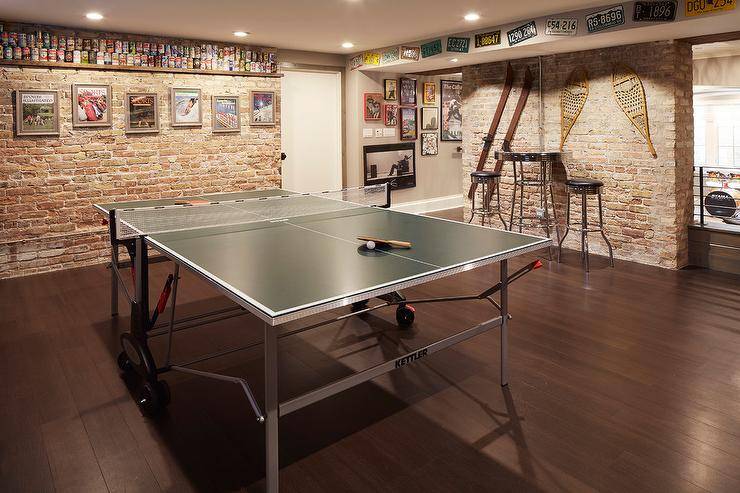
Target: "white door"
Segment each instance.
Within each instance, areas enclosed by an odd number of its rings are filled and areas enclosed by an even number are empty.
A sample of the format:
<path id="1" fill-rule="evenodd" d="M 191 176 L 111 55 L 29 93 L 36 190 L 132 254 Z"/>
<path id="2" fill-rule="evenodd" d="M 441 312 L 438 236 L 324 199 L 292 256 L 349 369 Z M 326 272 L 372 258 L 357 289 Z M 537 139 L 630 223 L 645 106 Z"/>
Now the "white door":
<path id="1" fill-rule="evenodd" d="M 284 71 L 281 94 L 281 128 L 282 150 L 287 156 L 282 163 L 282 187 L 287 190 L 307 192 L 342 189 L 341 140 L 341 74 L 329 72 Z"/>

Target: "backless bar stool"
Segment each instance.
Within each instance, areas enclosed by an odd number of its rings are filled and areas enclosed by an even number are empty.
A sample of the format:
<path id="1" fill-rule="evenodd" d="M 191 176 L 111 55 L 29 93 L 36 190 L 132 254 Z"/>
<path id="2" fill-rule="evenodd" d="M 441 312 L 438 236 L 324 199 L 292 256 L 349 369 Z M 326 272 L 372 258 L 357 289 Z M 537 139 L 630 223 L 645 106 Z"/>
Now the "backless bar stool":
<path id="1" fill-rule="evenodd" d="M 497 214 L 501 221 L 505 229 L 507 229 L 506 223 L 501 213 L 499 187 L 499 183 L 501 174 L 493 171 L 482 170 L 471 172 L 471 182 L 479 185 L 479 191 L 472 197 L 472 213 L 469 222 L 470 224 L 476 215 L 481 217 L 481 225 L 485 225 L 485 219 L 488 218 L 489 226 L 492 226 L 492 215 Z M 482 199 L 482 205 L 476 209 L 476 202 L 475 195 L 480 192 Z M 492 207 L 491 202 L 492 194 L 496 195 L 496 205 Z"/>
<path id="2" fill-rule="evenodd" d="M 610 265 L 614 268 L 613 251 L 612 246 L 605 234 L 603 228 L 603 214 L 601 190 L 603 186 L 603 182 L 598 180 L 585 178 L 574 178 L 566 180 L 567 197 L 566 228 L 565 232 L 558 245 L 558 262 L 560 262 L 560 256 L 562 248 L 562 244 L 571 228 L 570 211 L 571 194 L 579 194 L 581 197 L 581 219 L 580 228 L 572 228 L 581 233 L 581 255 L 583 264 L 587 273 L 589 270 L 589 257 L 588 238 L 587 234 L 591 232 L 599 232 L 606 242 L 609 251 Z M 587 195 L 596 195 L 598 200 L 598 206 L 599 222 L 598 227 L 589 227 L 587 212 Z"/>

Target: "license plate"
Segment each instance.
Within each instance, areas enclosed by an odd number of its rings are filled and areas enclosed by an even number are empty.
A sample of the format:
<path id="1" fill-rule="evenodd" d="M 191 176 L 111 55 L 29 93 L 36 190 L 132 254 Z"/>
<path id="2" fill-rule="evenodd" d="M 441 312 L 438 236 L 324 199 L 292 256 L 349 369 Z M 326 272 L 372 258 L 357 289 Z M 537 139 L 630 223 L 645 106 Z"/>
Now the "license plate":
<path id="1" fill-rule="evenodd" d="M 688 16 L 697 16 L 720 11 L 725 11 L 734 10 L 738 0 L 686 0 L 685 15 Z"/>
<path id="2" fill-rule="evenodd" d="M 537 33 L 535 21 L 530 21 L 530 22 L 511 30 L 507 32 L 508 41 L 510 46 L 513 46 L 524 41 L 535 37 Z"/>
<path id="3" fill-rule="evenodd" d="M 593 13 L 586 16 L 586 20 L 587 28 L 589 33 L 594 33 L 624 24 L 625 20 L 623 5 L 621 5 Z"/>
<path id="4" fill-rule="evenodd" d="M 577 18 L 551 18 L 547 19 L 546 28 L 546 35 L 563 35 L 572 36 L 576 35 L 578 24 Z"/>
<path id="5" fill-rule="evenodd" d="M 501 30 L 496 30 L 498 31 L 494 31 L 483 33 L 475 34 L 475 47 L 479 48 L 488 46 L 499 45 L 501 41 Z"/>
<path id="6" fill-rule="evenodd" d="M 659 1 L 637 1 L 634 6 L 633 21 L 638 22 L 671 22 L 675 20 L 677 5 L 675 0 L 661 0 Z"/>
<path id="7" fill-rule="evenodd" d="M 470 39 L 466 37 L 448 37 L 447 42 L 446 51 L 451 52 L 468 53 L 469 49 L 469 45 Z"/>

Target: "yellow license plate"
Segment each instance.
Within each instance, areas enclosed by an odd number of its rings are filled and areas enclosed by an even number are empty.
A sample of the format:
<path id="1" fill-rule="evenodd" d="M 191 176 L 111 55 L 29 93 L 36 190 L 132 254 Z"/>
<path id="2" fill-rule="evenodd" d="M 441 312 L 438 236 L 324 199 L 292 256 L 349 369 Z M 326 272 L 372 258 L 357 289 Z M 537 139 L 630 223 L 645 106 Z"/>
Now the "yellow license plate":
<path id="1" fill-rule="evenodd" d="M 734 10 L 738 0 L 686 0 L 685 15 L 689 17 L 691 16 L 695 16 L 722 11 Z"/>

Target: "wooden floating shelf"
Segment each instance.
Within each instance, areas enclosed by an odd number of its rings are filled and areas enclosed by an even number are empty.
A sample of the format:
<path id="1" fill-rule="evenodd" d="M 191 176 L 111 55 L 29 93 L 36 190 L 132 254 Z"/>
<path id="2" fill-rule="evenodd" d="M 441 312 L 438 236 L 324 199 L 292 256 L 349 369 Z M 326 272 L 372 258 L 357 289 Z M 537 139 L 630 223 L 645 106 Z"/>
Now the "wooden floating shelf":
<path id="1" fill-rule="evenodd" d="M 87 70 L 118 71 L 135 72 L 164 73 L 234 76 L 241 77 L 259 77 L 276 78 L 283 77 L 283 73 L 271 73 L 196 69 L 171 68 L 167 67 L 132 66 L 122 65 L 106 65 L 58 62 L 18 60 L 0 60 L 0 66 L 32 67 L 37 68 L 62 69 Z"/>

